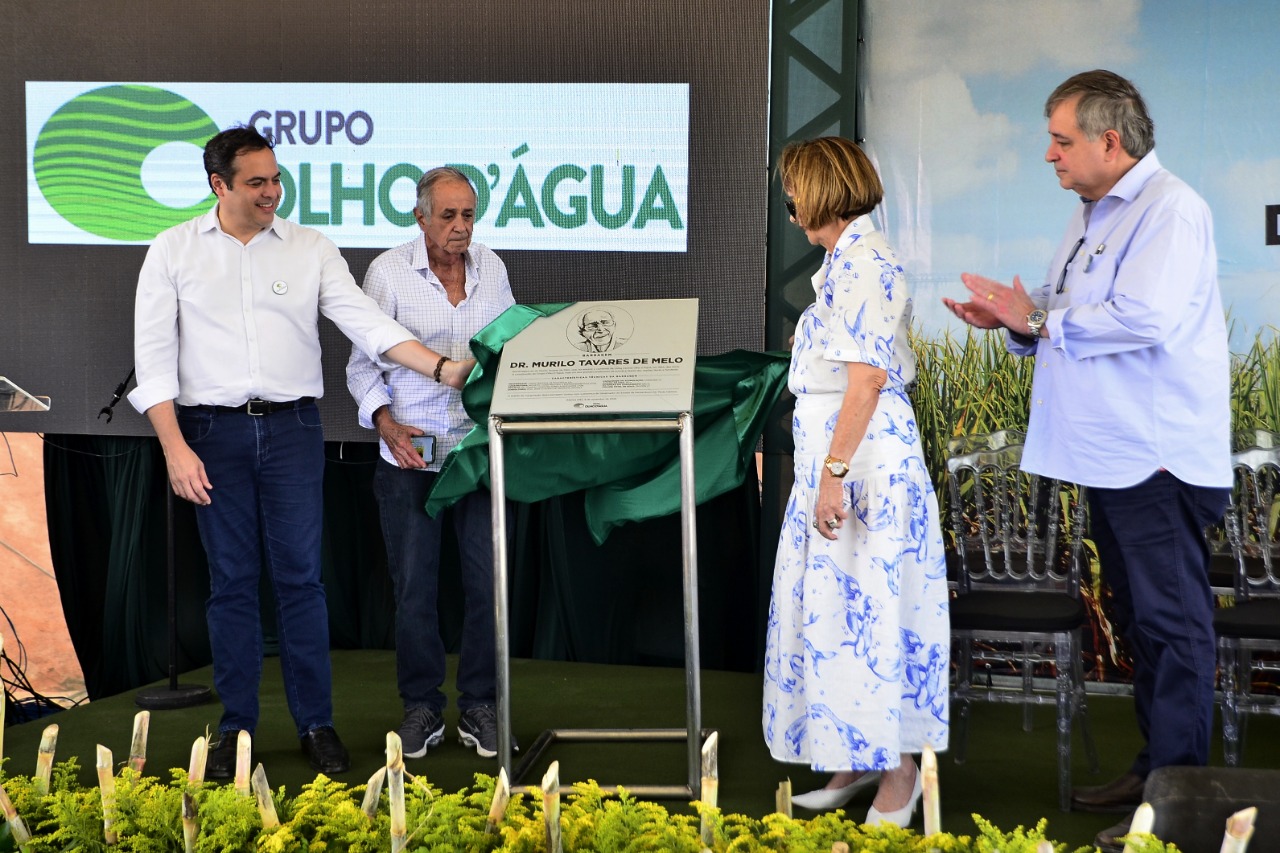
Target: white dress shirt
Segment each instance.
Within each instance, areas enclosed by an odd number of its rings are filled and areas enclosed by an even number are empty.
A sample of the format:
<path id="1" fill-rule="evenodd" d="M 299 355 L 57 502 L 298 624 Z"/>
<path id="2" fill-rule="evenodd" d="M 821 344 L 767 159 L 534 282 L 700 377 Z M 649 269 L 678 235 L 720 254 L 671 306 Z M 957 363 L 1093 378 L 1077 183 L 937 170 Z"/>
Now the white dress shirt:
<path id="1" fill-rule="evenodd" d="M 1208 206 L 1189 186 L 1161 167 L 1154 150 L 1130 169 L 1104 198 L 1078 206 L 1041 288 L 1031 294 L 1037 306 L 1048 309 L 1047 340 L 1009 336 L 1010 351 L 1036 357 L 1023 469 L 1093 487 L 1122 488 L 1140 483 L 1162 467 L 1187 484 L 1206 487 L 1230 487 L 1229 351 L 1224 313 L 1219 292 L 1212 220 Z M 1083 234 L 1084 241 L 1068 266 L 1073 247 Z M 1056 291 L 1064 266 L 1068 269 L 1061 293 Z"/>
<path id="2" fill-rule="evenodd" d="M 357 286 L 335 244 L 318 232 L 277 217 L 247 244 L 221 230 L 216 207 L 206 214 L 158 234 L 148 252 L 139 277 L 135 308 L 135 363 L 137 383 L 128 400 L 141 412 L 169 399 L 181 405 L 240 405 L 253 398 L 281 401 L 324 395 L 318 319 L 321 312 L 358 346 L 374 357 L 413 337 L 380 310 Z"/>
<path id="3" fill-rule="evenodd" d="M 364 292 L 430 349 L 455 361 L 472 357 L 469 339 L 515 303 L 504 263 L 491 249 L 473 242 L 465 253 L 465 298 L 455 306 L 450 303 L 443 284 L 430 269 L 424 238 L 420 237 L 378 255 L 369 268 L 364 279 Z M 372 416 L 380 407 L 389 405 L 394 421 L 419 428 L 435 439 L 434 457 L 426 470 L 438 471 L 447 455 L 475 425 L 462 407 L 460 391 L 404 368 L 378 365 L 360 347 L 354 345 L 347 369 L 348 388 L 359 406 L 359 423 L 366 428 L 373 428 Z M 385 442 L 380 441 L 382 458 L 398 466 Z"/>

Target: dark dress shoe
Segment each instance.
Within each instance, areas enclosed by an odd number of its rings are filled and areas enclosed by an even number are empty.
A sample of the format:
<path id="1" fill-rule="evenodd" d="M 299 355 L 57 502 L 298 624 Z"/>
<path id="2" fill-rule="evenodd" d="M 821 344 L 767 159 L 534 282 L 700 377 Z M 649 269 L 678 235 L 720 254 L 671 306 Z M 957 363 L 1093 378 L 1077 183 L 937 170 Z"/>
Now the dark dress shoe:
<path id="1" fill-rule="evenodd" d="M 1142 802 L 1145 779 L 1131 772 L 1129 772 L 1101 786 L 1081 787 L 1073 789 L 1071 803 L 1073 810 L 1098 813 L 1119 813 L 1132 812 Z"/>
<path id="2" fill-rule="evenodd" d="M 310 767 L 317 772 L 330 776 L 348 771 L 351 765 L 348 752 L 333 727 L 326 726 L 314 729 L 306 733 L 301 739 L 301 746 L 308 759 Z"/>
<path id="3" fill-rule="evenodd" d="M 236 766 L 238 735 L 237 731 L 222 733 L 217 744 L 210 747 L 207 754 L 205 770 L 205 778 L 211 780 L 228 780 L 234 777 Z"/>
<path id="4" fill-rule="evenodd" d="M 1095 838 L 1095 846 L 1103 853 L 1123 853 L 1125 845 L 1118 840 L 1128 834 L 1131 825 L 1132 813 L 1122 821 L 1114 826 L 1099 832 Z"/>

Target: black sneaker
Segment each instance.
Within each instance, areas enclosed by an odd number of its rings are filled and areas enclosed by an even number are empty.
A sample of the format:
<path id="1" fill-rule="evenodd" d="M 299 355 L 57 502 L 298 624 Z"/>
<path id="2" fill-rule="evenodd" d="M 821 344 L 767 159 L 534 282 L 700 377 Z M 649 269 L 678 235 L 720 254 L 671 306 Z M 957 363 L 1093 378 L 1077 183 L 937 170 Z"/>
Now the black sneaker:
<path id="1" fill-rule="evenodd" d="M 425 756 L 430 748 L 437 746 L 444 740 L 444 722 L 439 713 L 428 707 L 420 707 L 407 710 L 397 732 L 401 740 L 403 756 L 407 758 L 417 758 Z"/>
<path id="2" fill-rule="evenodd" d="M 495 705 L 480 705 L 463 711 L 460 716 L 457 730 L 463 745 L 474 749 L 482 757 L 491 758 L 497 756 L 498 742 L 497 715 Z M 518 752 L 518 746 L 513 735 L 511 739 L 511 749 Z"/>

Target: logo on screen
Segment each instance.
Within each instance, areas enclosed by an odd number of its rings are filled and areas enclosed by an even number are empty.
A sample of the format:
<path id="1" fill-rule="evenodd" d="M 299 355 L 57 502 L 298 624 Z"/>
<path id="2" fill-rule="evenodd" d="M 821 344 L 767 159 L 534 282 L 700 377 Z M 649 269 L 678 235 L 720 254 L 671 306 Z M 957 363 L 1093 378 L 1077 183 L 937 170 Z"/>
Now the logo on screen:
<path id="1" fill-rule="evenodd" d="M 60 106 L 43 126 L 34 144 L 33 165 L 36 182 L 49 205 L 70 223 L 90 233 L 112 240 L 144 241 L 211 208 L 216 200 L 212 193 L 192 206 L 174 207 L 157 200 L 146 190 L 142 179 L 143 163 L 156 148 L 171 143 L 187 143 L 200 147 L 220 130 L 210 116 L 189 100 L 168 90 L 144 85 L 111 85 L 85 92 Z"/>
<path id="2" fill-rule="evenodd" d="M 201 149 L 220 129 L 245 124 L 275 137 L 283 194 L 276 216 L 317 230 L 344 248 L 385 248 L 415 236 L 416 182 L 427 168 L 450 163 L 466 173 L 477 191 L 477 238 L 493 249 L 686 252 L 689 223 L 689 88 L 687 84 L 485 83 L 209 83 L 209 81 L 26 81 L 28 238 L 31 243 L 81 244 L 146 244 L 165 230 L 209 212 L 217 202 L 205 181 Z"/>

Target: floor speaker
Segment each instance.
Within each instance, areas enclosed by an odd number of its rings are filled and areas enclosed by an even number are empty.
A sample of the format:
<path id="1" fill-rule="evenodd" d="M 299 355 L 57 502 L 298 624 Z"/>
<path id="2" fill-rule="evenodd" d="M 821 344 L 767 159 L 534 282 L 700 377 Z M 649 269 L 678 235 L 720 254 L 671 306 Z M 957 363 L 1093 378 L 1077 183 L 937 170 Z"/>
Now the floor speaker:
<path id="1" fill-rule="evenodd" d="M 1154 769 L 1148 776 L 1144 790 L 1144 798 L 1155 810 L 1154 834 L 1164 842 L 1174 844 L 1187 853 L 1212 853 L 1220 849 L 1227 818 L 1236 811 L 1253 806 L 1259 808 L 1253 836 L 1248 848 L 1249 853 L 1280 853 L 1280 770 L 1214 767 L 1170 767 Z"/>

